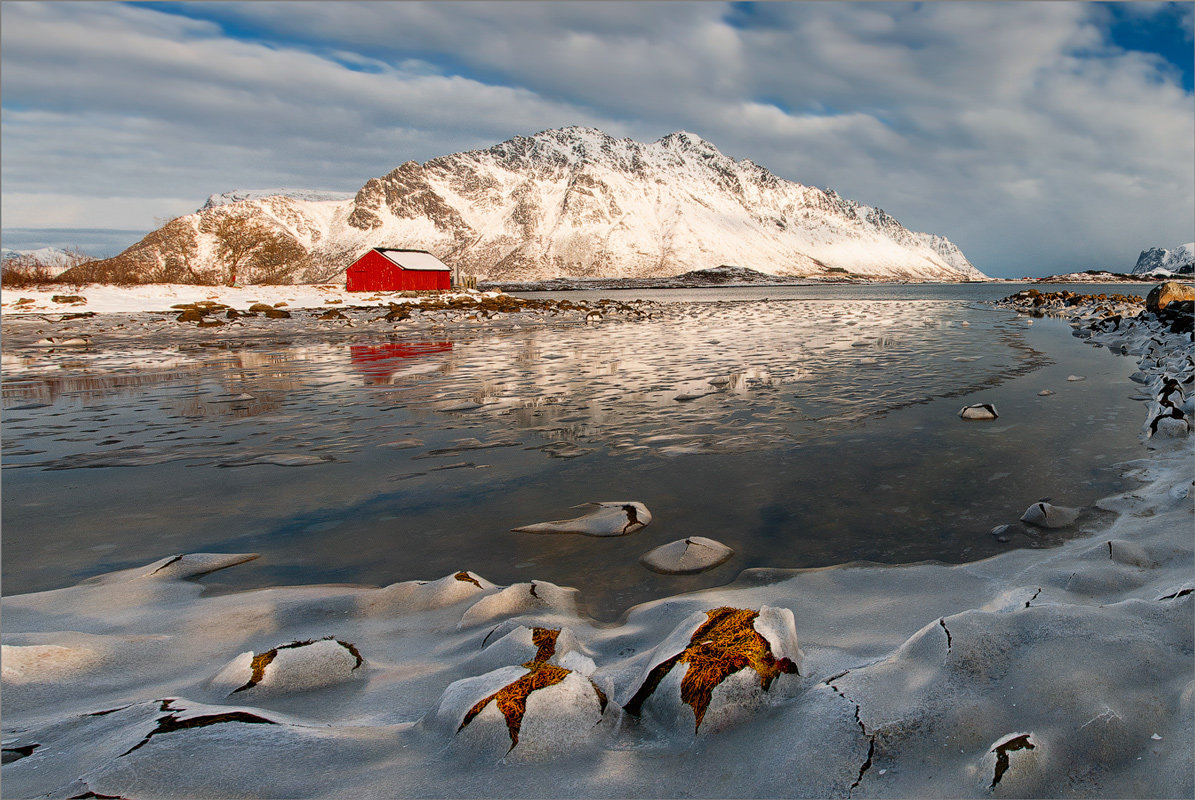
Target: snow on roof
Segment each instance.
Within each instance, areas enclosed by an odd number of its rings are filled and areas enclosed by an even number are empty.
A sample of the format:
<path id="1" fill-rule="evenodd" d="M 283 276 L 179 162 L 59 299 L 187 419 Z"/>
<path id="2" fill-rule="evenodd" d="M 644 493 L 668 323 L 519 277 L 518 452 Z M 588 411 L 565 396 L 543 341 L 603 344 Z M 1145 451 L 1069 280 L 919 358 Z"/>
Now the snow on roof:
<path id="1" fill-rule="evenodd" d="M 395 264 L 405 269 L 420 270 L 451 271 L 451 267 L 447 266 L 432 254 L 421 250 L 403 250 L 397 249 L 375 248 L 375 250 Z"/>

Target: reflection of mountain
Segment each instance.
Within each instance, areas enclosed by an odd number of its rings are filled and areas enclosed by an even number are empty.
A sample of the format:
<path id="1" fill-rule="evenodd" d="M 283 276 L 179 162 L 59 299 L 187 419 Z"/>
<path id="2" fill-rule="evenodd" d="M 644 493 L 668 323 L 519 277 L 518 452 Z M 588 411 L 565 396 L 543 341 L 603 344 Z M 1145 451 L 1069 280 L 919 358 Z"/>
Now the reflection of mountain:
<path id="1" fill-rule="evenodd" d="M 350 345 L 350 362 L 355 370 L 364 375 L 366 384 L 385 384 L 403 365 L 404 360 L 452 350 L 453 343 L 449 341 L 440 342 L 387 343 L 375 345 Z"/>

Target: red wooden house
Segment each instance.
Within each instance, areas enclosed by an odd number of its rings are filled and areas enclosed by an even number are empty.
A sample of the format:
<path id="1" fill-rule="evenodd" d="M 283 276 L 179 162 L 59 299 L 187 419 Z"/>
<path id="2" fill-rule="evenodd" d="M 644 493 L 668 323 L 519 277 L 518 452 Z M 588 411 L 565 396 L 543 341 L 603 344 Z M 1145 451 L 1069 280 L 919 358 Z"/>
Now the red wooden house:
<path id="1" fill-rule="evenodd" d="M 452 282 L 452 269 L 427 251 L 373 248 L 355 261 L 347 270 L 347 291 L 357 291 L 449 290 Z"/>

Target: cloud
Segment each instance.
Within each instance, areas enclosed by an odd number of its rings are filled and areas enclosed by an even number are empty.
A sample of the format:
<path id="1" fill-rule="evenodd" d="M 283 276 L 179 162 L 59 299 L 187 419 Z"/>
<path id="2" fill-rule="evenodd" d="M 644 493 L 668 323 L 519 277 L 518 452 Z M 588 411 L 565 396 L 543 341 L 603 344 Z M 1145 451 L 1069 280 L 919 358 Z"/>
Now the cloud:
<path id="1" fill-rule="evenodd" d="M 421 160 L 567 124 L 593 125 L 614 135 L 650 140 L 677 129 L 696 131 L 734 157 L 749 158 L 786 178 L 834 189 L 865 204 L 883 207 L 910 227 L 947 234 L 981 267 L 997 275 L 1131 265 L 1141 247 L 1189 241 L 1195 208 L 1195 107 L 1174 65 L 1161 56 L 1112 44 L 1107 9 L 1091 3 L 764 3 L 746 9 L 721 3 L 642 2 L 316 3 L 182 3 L 159 7 L 109 4 L 3 4 L 3 174 L 7 194 L 194 198 L 244 185 L 299 185 L 348 190 L 408 159 Z M 1130 13 L 1175 16 L 1184 4 L 1164 4 Z"/>

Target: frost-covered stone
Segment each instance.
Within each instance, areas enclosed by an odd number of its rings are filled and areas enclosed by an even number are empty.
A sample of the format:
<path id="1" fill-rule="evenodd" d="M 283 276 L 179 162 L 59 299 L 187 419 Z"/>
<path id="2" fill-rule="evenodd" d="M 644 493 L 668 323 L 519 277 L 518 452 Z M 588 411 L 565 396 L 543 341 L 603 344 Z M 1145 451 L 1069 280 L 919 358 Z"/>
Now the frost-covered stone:
<path id="1" fill-rule="evenodd" d="M 1147 430 L 1150 437 L 1174 438 L 1185 437 L 1190 431 L 1190 423 L 1186 416 L 1181 409 L 1170 407 L 1164 409 L 1153 418 L 1147 425 Z"/>
<path id="2" fill-rule="evenodd" d="M 1073 524 L 1080 514 L 1080 509 L 1058 506 L 1045 502 L 1039 502 L 1031 505 L 1021 517 L 1021 521 L 1038 527 L 1049 528 L 1061 528 Z"/>
<path id="3" fill-rule="evenodd" d="M 983 403 L 966 406 L 960 410 L 958 415 L 963 419 L 972 420 L 989 420 L 998 418 L 998 414 L 994 406 L 989 403 Z"/>
<path id="4" fill-rule="evenodd" d="M 649 524 L 652 518 L 651 513 L 643 503 L 631 501 L 607 501 L 603 502 L 592 502 L 576 506 L 577 508 L 592 507 L 592 511 L 579 517 L 526 525 L 512 529 L 518 532 L 545 533 L 575 533 L 593 536 L 619 536 L 635 532 Z"/>
<path id="5" fill-rule="evenodd" d="M 1017 732 L 1005 735 L 991 745 L 982 760 L 979 771 L 981 789 L 1000 797 L 1022 797 L 1037 796 L 1040 775 L 1039 763 L 1042 758 L 1042 742 L 1032 733 Z"/>
<path id="6" fill-rule="evenodd" d="M 649 569 L 663 574 L 693 574 L 711 569 L 725 562 L 733 556 L 733 550 L 720 542 L 705 537 L 693 536 L 662 545 L 647 552 L 640 558 L 640 562 Z"/>
<path id="7" fill-rule="evenodd" d="M 212 681 L 214 688 L 228 688 L 230 695 L 244 693 L 246 698 L 269 694 L 279 694 L 312 690 L 340 683 L 360 675 L 364 660 L 355 645 L 329 637 L 324 639 L 290 642 L 260 653 L 247 652 L 241 654 L 220 671 Z"/>
<path id="8" fill-rule="evenodd" d="M 403 614 L 450 606 L 469 600 L 474 600 L 496 587 L 483 577 L 467 571 L 460 571 L 433 581 L 407 581 L 390 585 L 374 591 L 361 600 L 360 606 L 370 614 Z"/>
<path id="9" fill-rule="evenodd" d="M 587 677 L 578 672 L 545 662 L 529 662 L 525 665 L 505 667 L 475 678 L 467 678 L 453 683 L 446 689 L 434 714 L 433 725 L 443 734 L 452 735 L 454 750 L 476 757 L 497 759 L 508 757 L 517 760 L 567 755 L 583 745 L 596 741 L 606 733 L 599 726 L 608 708 L 608 699 L 605 693 Z"/>
<path id="10" fill-rule="evenodd" d="M 523 663 L 538 659 L 568 667 L 563 661 L 570 653 L 579 652 L 580 645 L 573 631 L 567 627 L 556 629 L 540 627 L 530 627 L 515 620 L 508 620 L 499 624 L 483 638 L 483 650 L 469 660 L 470 668 L 492 670 L 506 665 Z M 544 645 L 549 637 L 552 644 L 550 650 L 545 650 Z"/>
<path id="11" fill-rule="evenodd" d="M 465 611 L 458 626 L 464 628 L 493 620 L 521 615 L 538 615 L 574 617 L 577 613 L 577 600 L 578 590 L 559 586 L 545 581 L 533 581 L 526 583 L 514 584 L 496 593 L 484 597 Z"/>
<path id="12" fill-rule="evenodd" d="M 690 615 L 654 651 L 636 683 L 623 698 L 622 707 L 632 715 L 646 718 L 667 731 L 697 734 L 708 720 L 707 730 L 717 730 L 736 723 L 794 689 L 796 681 L 786 676 L 798 675 L 801 658 L 792 611 L 764 606 L 758 611 L 725 607 Z"/>

